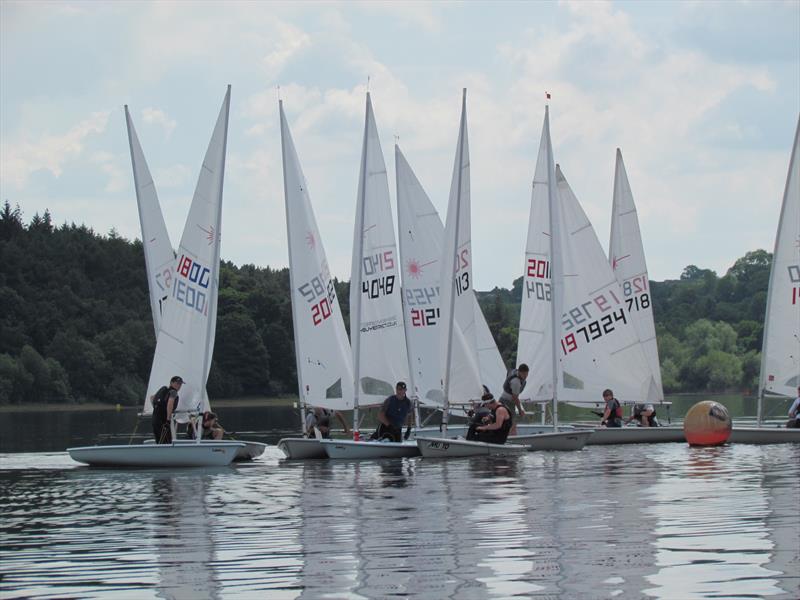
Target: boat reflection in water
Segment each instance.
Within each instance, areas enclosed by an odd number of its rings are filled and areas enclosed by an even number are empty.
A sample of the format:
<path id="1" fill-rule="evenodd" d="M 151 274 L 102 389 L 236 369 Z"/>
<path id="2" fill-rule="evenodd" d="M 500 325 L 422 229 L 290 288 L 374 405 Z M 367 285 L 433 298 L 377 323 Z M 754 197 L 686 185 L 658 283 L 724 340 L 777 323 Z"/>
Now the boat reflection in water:
<path id="1" fill-rule="evenodd" d="M 210 483 L 210 476 L 190 472 L 185 474 L 155 474 L 152 478 L 152 497 L 148 508 L 153 514 L 151 538 L 155 545 L 159 581 L 157 585 L 157 596 L 169 600 L 176 600 L 188 598 L 218 598 L 221 588 L 214 571 L 215 553 L 214 539 L 216 527 L 214 521 L 219 516 L 211 516 L 206 506 L 207 489 Z"/>

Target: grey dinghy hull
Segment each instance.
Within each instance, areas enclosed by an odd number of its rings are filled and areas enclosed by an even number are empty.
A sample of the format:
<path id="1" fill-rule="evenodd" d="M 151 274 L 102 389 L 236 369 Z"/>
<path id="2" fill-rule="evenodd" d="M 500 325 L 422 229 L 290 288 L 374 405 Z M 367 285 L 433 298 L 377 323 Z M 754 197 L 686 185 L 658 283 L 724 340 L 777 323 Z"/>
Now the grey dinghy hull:
<path id="1" fill-rule="evenodd" d="M 728 441 L 730 443 L 755 444 L 796 443 L 800 443 L 800 429 L 796 429 L 781 427 L 768 427 L 764 426 L 760 427 L 745 427 L 734 425 Z"/>
<path id="2" fill-rule="evenodd" d="M 683 427 L 667 426 L 668 427 L 628 427 L 608 428 L 604 427 L 596 428 L 586 444 L 588 445 L 626 444 L 645 443 L 658 443 L 685 442 Z"/>
<path id="3" fill-rule="evenodd" d="M 326 459 L 327 455 L 320 441 L 315 438 L 305 438 L 299 437 L 297 438 L 284 438 L 279 441 L 277 446 L 284 454 L 287 459 L 295 460 L 310 459 Z"/>
<path id="4" fill-rule="evenodd" d="M 588 442 L 594 434 L 594 430 L 569 430 L 563 431 L 525 435 L 509 436 L 507 442 L 525 446 L 528 451 L 572 451 L 581 450 Z"/>
<path id="5" fill-rule="evenodd" d="M 391 442 L 369 441 L 335 440 L 322 440 L 320 441 L 329 459 L 368 459 L 413 457 L 421 455 L 416 442 Z"/>
<path id="6" fill-rule="evenodd" d="M 235 462 L 240 462 L 254 460 L 263 454 L 267 446 L 265 443 L 242 440 L 222 440 L 225 441 L 233 441 L 245 445 L 237 449 L 236 455 L 234 459 Z M 185 439 L 173 440 L 173 444 L 196 444 L 196 440 Z M 214 443 L 214 440 L 202 440 L 200 444 Z M 143 444 L 155 444 L 155 440 L 146 440 Z"/>
<path id="7" fill-rule="evenodd" d="M 161 468 L 228 466 L 234 459 L 238 450 L 246 446 L 242 442 L 221 441 L 220 442 L 159 444 L 92 446 L 71 448 L 67 450 L 73 460 L 92 466 L 142 467 Z"/>
<path id="8" fill-rule="evenodd" d="M 423 458 L 457 458 L 481 456 L 493 456 L 500 457 L 518 455 L 527 451 L 526 446 L 514 444 L 492 444 L 483 442 L 437 437 L 423 437 L 417 436 L 416 443 Z"/>

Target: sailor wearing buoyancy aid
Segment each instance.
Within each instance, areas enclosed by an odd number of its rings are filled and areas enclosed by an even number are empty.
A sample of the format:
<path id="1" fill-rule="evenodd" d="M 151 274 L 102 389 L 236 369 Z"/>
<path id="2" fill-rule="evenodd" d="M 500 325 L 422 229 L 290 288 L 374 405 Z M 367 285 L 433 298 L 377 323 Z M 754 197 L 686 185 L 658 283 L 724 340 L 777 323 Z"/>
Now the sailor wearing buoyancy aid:
<path id="1" fill-rule="evenodd" d="M 527 378 L 529 374 L 529 367 L 523 363 L 516 368 L 511 370 L 503 384 L 503 392 L 499 400 L 504 404 L 511 415 L 516 410 L 520 417 L 524 417 L 525 413 L 519 397 L 522 392 L 525 388 Z M 513 425 L 511 435 L 516 435 L 516 426 Z"/>
<path id="2" fill-rule="evenodd" d="M 614 396 L 612 390 L 607 389 L 603 391 L 603 397 L 606 403 L 604 412 L 602 417 L 601 424 L 607 427 L 621 427 L 622 425 L 623 413 L 621 404 Z"/>

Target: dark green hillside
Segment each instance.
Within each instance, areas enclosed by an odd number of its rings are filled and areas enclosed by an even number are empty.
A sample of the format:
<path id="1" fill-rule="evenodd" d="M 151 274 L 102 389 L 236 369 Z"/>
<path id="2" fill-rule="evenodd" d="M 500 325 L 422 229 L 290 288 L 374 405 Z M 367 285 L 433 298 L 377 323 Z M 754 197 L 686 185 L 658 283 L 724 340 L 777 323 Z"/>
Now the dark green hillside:
<path id="1" fill-rule="evenodd" d="M 0 404 L 36 402 L 73 402 L 98 401 L 135 405 L 143 398 L 155 343 L 140 241 L 129 241 L 114 234 L 100 235 L 84 225 L 64 224 L 55 228 L 50 214 L 36 215 L 26 224 L 19 208 L 13 209 L 7 201 L 0 212 Z M 771 255 L 759 249 L 744 256 L 721 279 L 714 272 L 689 265 L 677 281 L 651 282 L 665 389 L 670 392 L 755 389 Z M 288 271 L 222 262 L 216 348 L 207 388 L 213 398 L 254 395 L 266 396 L 297 392 Z M 506 364 L 514 364 L 521 288 L 521 277 L 510 288 L 478 293 L 481 304 Z M 336 282 L 341 308 L 348 322 L 348 282 Z"/>

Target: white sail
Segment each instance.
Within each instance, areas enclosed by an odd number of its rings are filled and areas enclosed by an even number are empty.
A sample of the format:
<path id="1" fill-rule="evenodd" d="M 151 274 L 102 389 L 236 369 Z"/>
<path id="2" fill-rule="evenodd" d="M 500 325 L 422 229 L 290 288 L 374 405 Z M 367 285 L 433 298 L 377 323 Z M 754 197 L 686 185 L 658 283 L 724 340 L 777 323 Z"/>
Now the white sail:
<path id="1" fill-rule="evenodd" d="M 508 372 L 491 331 L 480 307 L 476 294 L 473 294 L 474 319 L 476 331 L 477 357 L 481 381 L 497 398 L 502 392 L 502 387 Z"/>
<path id="2" fill-rule="evenodd" d="M 558 195 L 558 204 L 553 216 L 558 231 L 553 234 L 554 274 L 563 284 L 563 290 L 557 290 L 561 306 L 555 347 L 559 361 L 558 400 L 578 403 L 597 402 L 603 389 L 611 388 L 620 400 L 630 401 L 641 400 L 646 397 L 651 379 L 651 374 L 632 319 L 621 290 L 594 230 L 558 166 L 555 171 Z"/>
<path id="3" fill-rule="evenodd" d="M 287 232 L 289 247 L 290 281 L 298 381 L 302 400 L 307 405 L 338 409 L 352 409 L 353 387 L 353 376 L 351 351 L 325 253 L 310 201 L 308 190 L 283 109 L 281 101 L 279 105 L 281 129 Z"/>
<path id="4" fill-rule="evenodd" d="M 230 85 L 226 93 L 203 163 L 177 254 L 170 299 L 164 307 L 145 403 L 145 413 L 153 411 L 148 398 L 169 381 L 171 376 L 178 375 L 184 379 L 178 409 L 183 410 L 209 410 L 205 387 L 213 351 L 216 325 L 221 231 L 221 215 L 225 160 L 230 103 Z"/>
<path id="5" fill-rule="evenodd" d="M 663 402 L 663 391 L 654 320 L 652 296 L 649 287 L 649 280 L 636 208 L 620 150 L 617 148 L 613 198 L 613 211 L 609 249 L 609 260 L 617 280 L 622 288 L 625 303 L 636 330 L 652 376 L 646 398 L 647 402 Z"/>
<path id="6" fill-rule="evenodd" d="M 517 364 L 526 363 L 530 370 L 523 396 L 527 399 L 540 401 L 553 399 L 553 365 L 551 313 L 552 291 L 550 218 L 548 187 L 553 175 L 548 172 L 548 164 L 552 164 L 551 149 L 549 137 L 549 107 L 546 107 L 541 139 L 533 181 L 523 275 L 520 319 L 517 354 Z"/>
<path id="7" fill-rule="evenodd" d="M 776 238 L 770 275 L 763 341 L 759 399 L 766 394 L 794 398 L 800 383 L 800 118 L 795 135 Z M 759 401 L 759 421 L 761 417 L 761 405 Z"/>
<path id="8" fill-rule="evenodd" d="M 471 244 L 471 218 L 469 149 L 466 122 L 466 91 L 464 89 L 459 136 L 451 186 L 441 259 L 441 313 L 443 326 L 440 337 L 440 359 L 442 367 L 445 415 L 449 404 L 461 403 L 480 398 L 482 394 L 482 385 L 477 359 L 477 343 L 475 321 Z M 454 342 L 460 331 L 463 335 L 463 344 Z"/>
<path id="9" fill-rule="evenodd" d="M 355 396 L 356 405 L 377 404 L 393 393 L 395 382 L 408 380 L 408 363 L 404 327 L 397 251 L 386 167 L 380 143 L 369 93 L 367 93 L 365 123 L 354 232 L 350 294 L 350 314 Z"/>
<path id="10" fill-rule="evenodd" d="M 127 104 L 125 112 L 138 210 L 142 233 L 142 240 L 153 321 L 156 337 L 160 328 L 164 306 L 170 294 L 174 268 L 175 255 L 168 234 L 158 199 L 156 189 L 131 119 Z"/>
<path id="11" fill-rule="evenodd" d="M 401 263 L 403 267 L 404 318 L 411 371 L 410 378 L 414 391 L 422 403 L 430 406 L 441 407 L 443 402 L 439 339 L 441 327 L 440 286 L 443 226 L 439 215 L 398 146 L 395 146 L 399 239 Z M 499 389 L 506 376 L 506 369 L 476 298 L 473 297 L 478 359 L 481 381 L 494 391 Z M 455 336 L 456 341 L 463 340 L 463 336 Z"/>

